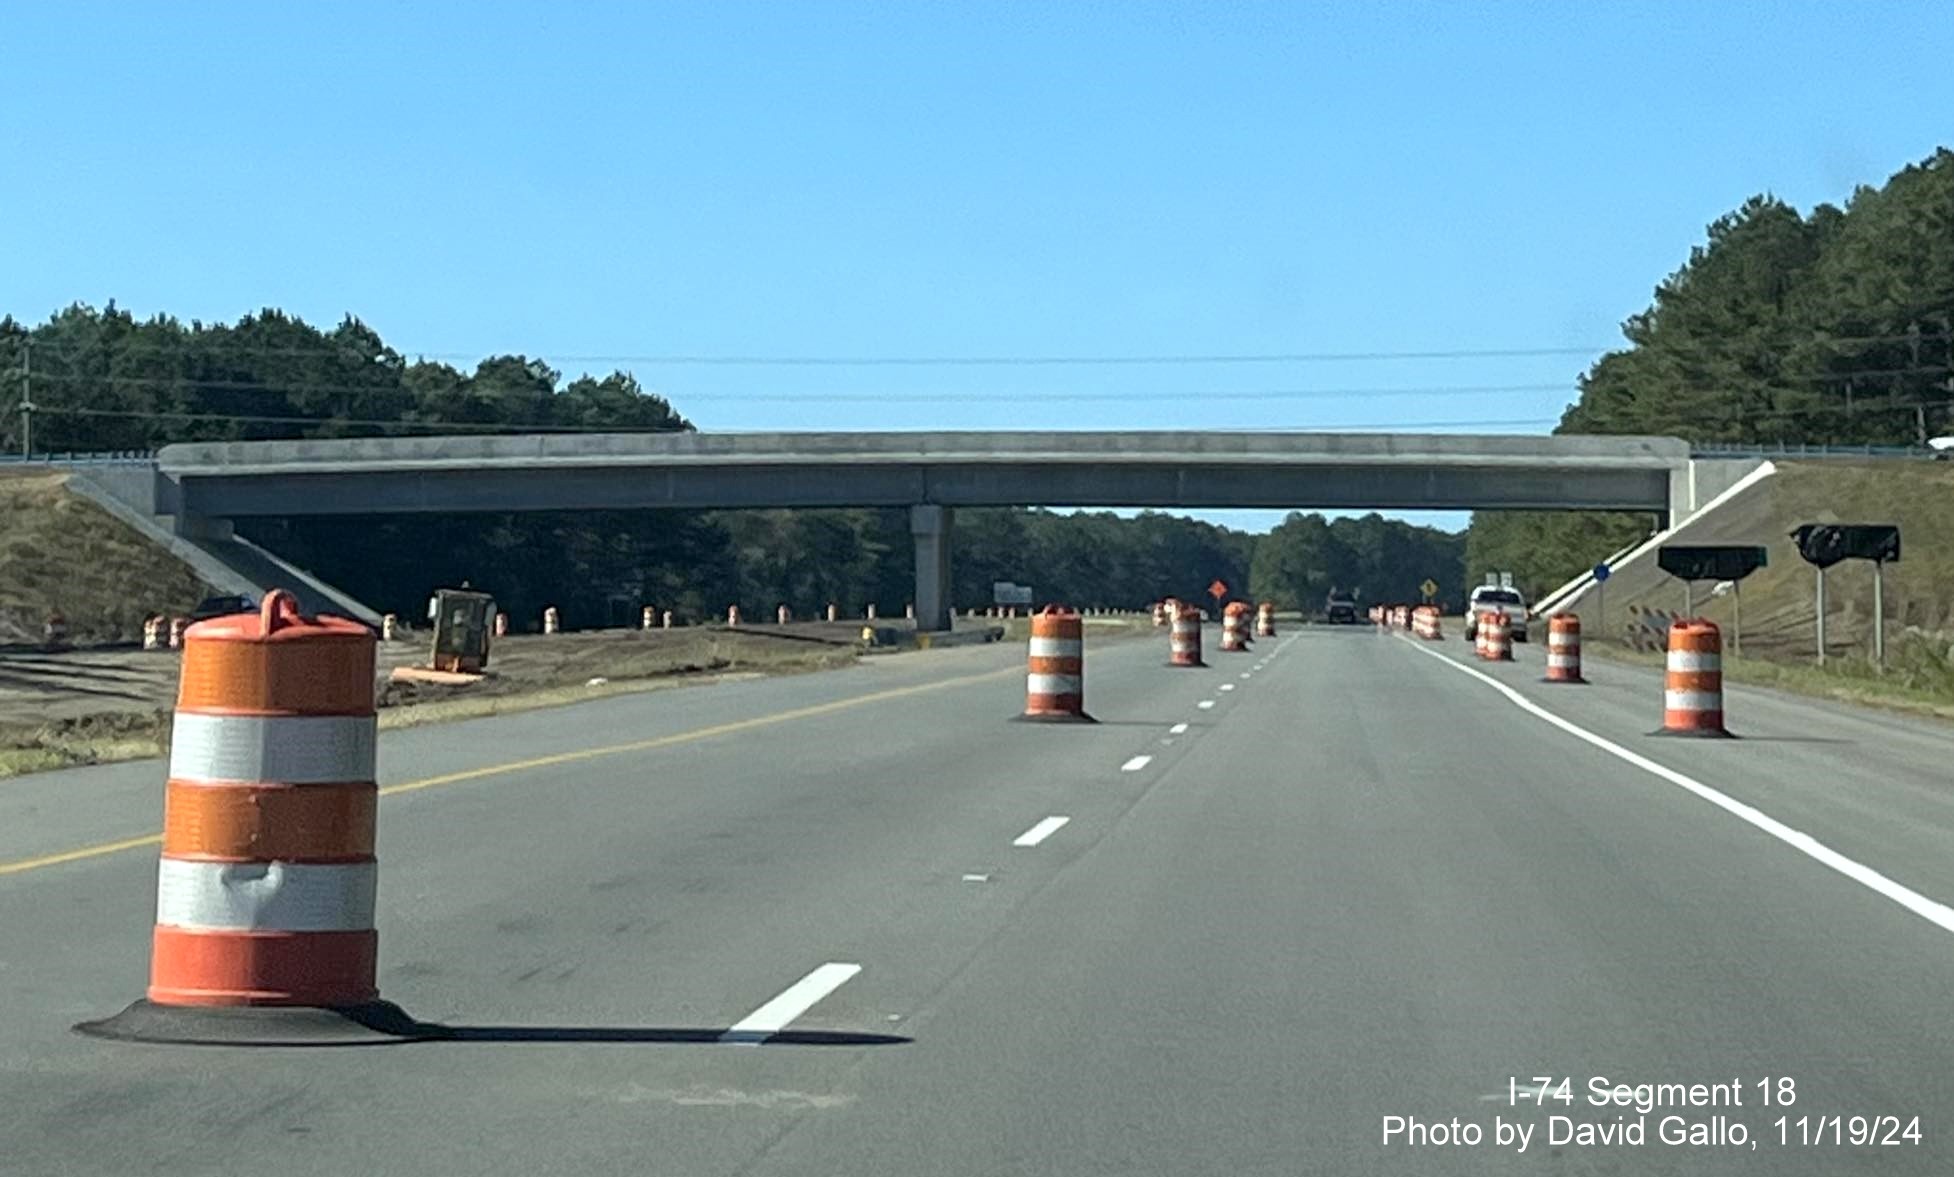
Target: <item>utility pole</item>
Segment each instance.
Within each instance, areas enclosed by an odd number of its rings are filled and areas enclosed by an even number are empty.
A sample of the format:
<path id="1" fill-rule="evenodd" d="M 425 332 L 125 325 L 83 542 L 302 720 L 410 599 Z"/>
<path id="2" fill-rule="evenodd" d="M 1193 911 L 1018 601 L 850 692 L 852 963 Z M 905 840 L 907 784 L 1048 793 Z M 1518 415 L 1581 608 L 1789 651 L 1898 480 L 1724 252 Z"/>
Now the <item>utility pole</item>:
<path id="1" fill-rule="evenodd" d="M 32 401 L 31 386 L 31 355 L 32 339 L 29 335 L 23 342 L 22 365 L 20 374 L 22 390 L 19 408 L 22 426 L 22 457 L 30 457 L 32 453 L 31 417 L 35 406 Z"/>
<path id="2" fill-rule="evenodd" d="M 1921 334 L 1919 323 L 1915 321 L 1910 323 L 1907 331 L 1910 350 L 1910 375 L 1917 378 L 1919 374 Z M 1916 406 L 1915 412 L 1916 436 L 1916 445 L 1924 449 L 1928 439 L 1925 396 L 1922 396 Z"/>

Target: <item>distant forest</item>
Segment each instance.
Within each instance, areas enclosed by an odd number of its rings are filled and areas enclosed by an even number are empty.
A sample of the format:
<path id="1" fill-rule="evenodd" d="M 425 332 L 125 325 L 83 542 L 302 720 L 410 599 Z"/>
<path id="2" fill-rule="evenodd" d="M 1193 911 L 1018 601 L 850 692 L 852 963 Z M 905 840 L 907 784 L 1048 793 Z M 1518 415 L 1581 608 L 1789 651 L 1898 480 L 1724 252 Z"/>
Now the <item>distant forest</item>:
<path id="1" fill-rule="evenodd" d="M 31 363 L 36 450 L 139 450 L 179 441 L 346 437 L 460 432 L 689 430 L 693 426 L 624 371 L 569 380 L 541 360 L 519 355 L 490 357 L 468 371 L 395 353 L 369 326 L 350 317 L 328 332 L 273 309 L 225 325 L 136 318 L 112 304 L 101 310 L 76 305 L 31 328 L 0 319 L 0 371 L 18 372 Z M 730 603 L 761 617 L 783 602 L 805 617 L 833 602 L 855 615 L 869 602 L 897 616 L 912 594 L 913 556 L 904 511 L 825 509 L 788 511 L 612 511 L 252 520 L 239 524 L 246 535 L 378 608 L 415 616 L 431 588 L 467 580 L 495 595 L 520 624 L 555 603 L 569 626 L 599 625 L 634 617 L 642 602 L 693 620 L 720 615 Z M 1327 522 L 1319 515 L 1294 515 L 1267 537 L 1160 513 L 1059 515 L 1046 510 L 968 509 L 956 513 L 953 570 L 957 606 L 985 605 L 999 579 L 1033 586 L 1039 600 L 1102 607 L 1139 607 L 1169 594 L 1195 600 L 1218 578 L 1235 592 L 1293 607 L 1315 606 L 1331 585 L 1360 590 L 1368 599 L 1412 599 L 1427 576 L 1460 592 L 1462 537 L 1372 516 Z M 19 414 L 0 416 L 0 445 L 19 449 Z"/>

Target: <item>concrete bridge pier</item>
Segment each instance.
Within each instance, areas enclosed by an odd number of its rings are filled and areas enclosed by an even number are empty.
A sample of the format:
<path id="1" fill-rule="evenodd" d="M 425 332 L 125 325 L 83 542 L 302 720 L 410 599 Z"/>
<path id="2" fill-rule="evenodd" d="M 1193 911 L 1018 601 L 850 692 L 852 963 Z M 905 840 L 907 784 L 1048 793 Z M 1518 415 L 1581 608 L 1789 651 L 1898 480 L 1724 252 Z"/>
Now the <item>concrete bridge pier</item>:
<path id="1" fill-rule="evenodd" d="M 934 504 L 921 504 L 910 507 L 910 522 L 915 548 L 916 590 L 916 627 L 919 632 L 942 632 L 951 629 L 951 548 L 953 513 L 949 508 Z"/>

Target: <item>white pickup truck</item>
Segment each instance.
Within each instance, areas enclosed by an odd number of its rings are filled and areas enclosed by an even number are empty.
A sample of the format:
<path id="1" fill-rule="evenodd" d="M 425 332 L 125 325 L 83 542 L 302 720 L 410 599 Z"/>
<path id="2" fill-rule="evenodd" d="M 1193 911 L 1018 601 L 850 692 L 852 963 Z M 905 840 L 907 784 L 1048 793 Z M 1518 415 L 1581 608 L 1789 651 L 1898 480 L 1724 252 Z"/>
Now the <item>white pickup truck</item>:
<path id="1" fill-rule="evenodd" d="M 1482 611 L 1503 610 L 1507 616 L 1510 639 L 1515 642 L 1527 642 L 1528 624 L 1528 608 L 1522 595 L 1515 589 L 1483 585 L 1474 589 L 1469 600 L 1465 622 L 1465 635 L 1468 641 L 1475 640 L 1479 615 Z"/>

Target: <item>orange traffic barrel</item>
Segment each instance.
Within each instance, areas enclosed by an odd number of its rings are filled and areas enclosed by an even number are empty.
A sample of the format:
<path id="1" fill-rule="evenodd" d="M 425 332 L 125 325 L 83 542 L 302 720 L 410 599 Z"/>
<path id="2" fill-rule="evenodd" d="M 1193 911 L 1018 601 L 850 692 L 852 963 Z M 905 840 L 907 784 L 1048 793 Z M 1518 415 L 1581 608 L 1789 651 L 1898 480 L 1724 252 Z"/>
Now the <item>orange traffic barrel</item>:
<path id="1" fill-rule="evenodd" d="M 647 605 L 641 609 L 641 629 L 648 630 L 656 627 L 658 611 L 654 606 Z"/>
<path id="2" fill-rule="evenodd" d="M 187 618 L 178 616 L 169 618 L 167 633 L 168 649 L 179 650 L 183 648 L 184 638 L 189 622 Z"/>
<path id="3" fill-rule="evenodd" d="M 1177 604 L 1172 615 L 1170 634 L 1170 667 L 1202 667 L 1206 665 L 1202 657 L 1202 625 L 1199 611 L 1190 606 Z"/>
<path id="4" fill-rule="evenodd" d="M 670 629 L 673 625 L 673 614 L 671 610 L 666 610 L 661 613 L 660 624 L 661 629 Z"/>
<path id="5" fill-rule="evenodd" d="M 149 652 L 163 647 L 163 635 L 162 631 L 164 620 L 160 615 L 152 615 L 144 619 L 142 649 Z"/>
<path id="6" fill-rule="evenodd" d="M 44 623 L 44 648 L 51 651 L 67 649 L 69 645 L 68 624 L 63 614 L 57 610 L 51 612 Z"/>
<path id="7" fill-rule="evenodd" d="M 1080 614 L 1060 605 L 1050 605 L 1031 615 L 1028 653 L 1027 704 L 1021 720 L 1051 722 L 1094 722 L 1083 708 L 1083 622 Z"/>
<path id="8" fill-rule="evenodd" d="M 777 624 L 784 626 L 791 623 L 792 615 L 790 608 L 786 604 L 782 604 L 777 607 Z"/>
<path id="9" fill-rule="evenodd" d="M 392 642 L 397 639 L 398 617 L 393 613 L 383 614 L 380 635 L 382 641 Z"/>
<path id="10" fill-rule="evenodd" d="M 1482 612 L 1479 624 L 1479 631 L 1484 641 L 1484 657 L 1489 660 L 1500 661 L 1513 661 L 1513 653 L 1508 618 L 1503 610 Z"/>
<path id="11" fill-rule="evenodd" d="M 547 635 L 558 634 L 560 630 L 560 615 L 557 607 L 551 606 L 544 609 L 542 616 L 542 632 Z"/>
<path id="12" fill-rule="evenodd" d="M 1721 672 L 1721 637 L 1719 628 L 1706 619 L 1677 619 L 1669 629 L 1664 700 L 1664 723 L 1658 734 L 1721 737 L 1729 736 L 1724 724 Z"/>
<path id="13" fill-rule="evenodd" d="M 1578 684 L 1584 683 L 1581 665 L 1581 630 L 1578 616 L 1571 613 L 1558 613 L 1551 616 L 1547 638 L 1547 666 L 1545 681 Z"/>
<path id="14" fill-rule="evenodd" d="M 170 747 L 149 984 L 145 998 L 114 1018 L 76 1028 L 111 1036 L 186 1042 L 327 1041 L 352 1035 L 415 1033 L 414 1022 L 396 1007 L 379 1001 L 376 979 L 376 785 L 375 636 L 366 625 L 338 617 L 303 618 L 291 593 L 274 589 L 255 613 L 220 617 L 189 628 Z M 254 1007 L 274 1007 L 271 1016 L 251 1016 Z"/>
<path id="15" fill-rule="evenodd" d="M 1167 608 L 1164 603 L 1155 603 L 1152 607 L 1152 621 L 1154 626 L 1158 628 L 1166 627 L 1168 623 Z"/>
<path id="16" fill-rule="evenodd" d="M 865 619 L 869 620 L 873 620 L 877 619 L 877 607 L 875 603 L 871 602 L 865 606 Z"/>
<path id="17" fill-rule="evenodd" d="M 1273 603 L 1265 602 L 1258 607 L 1255 626 L 1255 635 L 1259 637 L 1271 637 L 1276 635 L 1275 620 L 1275 607 Z"/>
<path id="18" fill-rule="evenodd" d="M 831 623 L 838 621 L 838 606 L 832 602 L 827 605 L 826 612 L 826 620 Z"/>
<path id="19" fill-rule="evenodd" d="M 739 608 L 737 604 L 729 606 L 727 611 L 726 620 L 726 625 L 730 627 L 741 625 L 741 616 Z"/>
<path id="20" fill-rule="evenodd" d="M 1225 652 L 1246 652 L 1249 648 L 1247 606 L 1239 602 L 1233 602 L 1224 609 L 1221 648 Z"/>
<path id="21" fill-rule="evenodd" d="M 498 611 L 495 616 L 493 630 L 495 637 L 507 636 L 508 626 L 507 614 Z"/>

